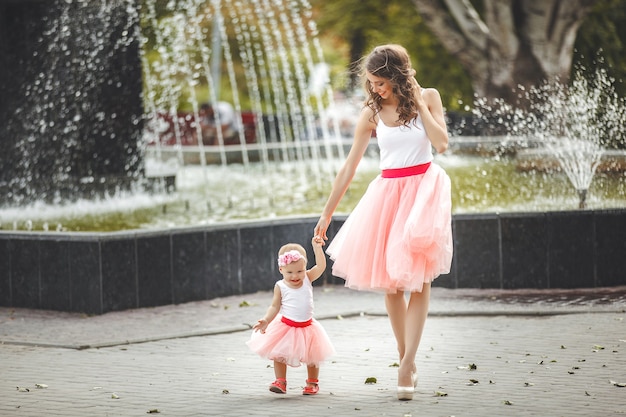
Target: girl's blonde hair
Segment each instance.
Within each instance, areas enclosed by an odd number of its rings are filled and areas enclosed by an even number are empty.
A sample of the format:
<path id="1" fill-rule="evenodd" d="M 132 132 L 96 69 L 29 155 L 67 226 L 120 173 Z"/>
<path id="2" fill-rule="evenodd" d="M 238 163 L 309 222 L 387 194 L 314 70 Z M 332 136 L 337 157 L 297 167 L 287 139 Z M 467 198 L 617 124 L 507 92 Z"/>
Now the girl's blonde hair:
<path id="1" fill-rule="evenodd" d="M 381 104 L 382 98 L 374 92 L 370 82 L 366 76 L 366 72 L 381 78 L 387 79 L 391 82 L 393 93 L 398 100 L 398 122 L 406 126 L 418 116 L 416 96 L 419 94 L 417 81 L 415 79 L 416 72 L 412 67 L 409 55 L 405 48 L 400 45 L 389 44 L 375 47 L 370 54 L 362 60 L 361 65 L 360 75 L 364 80 L 364 87 L 367 94 L 365 105 L 372 109 L 374 115 L 378 114 L 382 108 Z"/>
<path id="2" fill-rule="evenodd" d="M 288 243 L 284 245 L 279 249 L 278 255 L 281 255 L 292 250 L 295 250 L 299 252 L 302 256 L 306 258 L 306 251 L 302 245 L 295 243 Z"/>

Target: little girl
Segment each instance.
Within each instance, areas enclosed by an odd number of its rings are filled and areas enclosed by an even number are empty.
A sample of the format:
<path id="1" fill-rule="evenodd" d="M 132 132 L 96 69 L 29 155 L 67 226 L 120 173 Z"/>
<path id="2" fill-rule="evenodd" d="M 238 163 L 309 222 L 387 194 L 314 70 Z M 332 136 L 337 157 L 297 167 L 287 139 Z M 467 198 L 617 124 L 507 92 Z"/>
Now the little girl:
<path id="1" fill-rule="evenodd" d="M 313 318 L 313 299 L 312 282 L 321 276 L 326 267 L 326 259 L 322 249 L 323 240 L 319 237 L 311 239 L 317 265 L 306 271 L 307 262 L 305 249 L 299 244 L 290 243 L 281 247 L 278 254 L 278 266 L 283 279 L 276 282 L 272 302 L 265 315 L 253 327 L 254 331 L 247 345 L 260 356 L 274 361 L 274 369 L 276 380 L 270 384 L 269 391 L 285 395 L 287 387 L 286 377 L 287 365 L 297 367 L 306 362 L 308 377 L 302 395 L 315 395 L 319 390 L 318 380 L 320 363 L 336 352 L 321 324 Z M 273 320 L 280 314 L 279 320 Z"/>

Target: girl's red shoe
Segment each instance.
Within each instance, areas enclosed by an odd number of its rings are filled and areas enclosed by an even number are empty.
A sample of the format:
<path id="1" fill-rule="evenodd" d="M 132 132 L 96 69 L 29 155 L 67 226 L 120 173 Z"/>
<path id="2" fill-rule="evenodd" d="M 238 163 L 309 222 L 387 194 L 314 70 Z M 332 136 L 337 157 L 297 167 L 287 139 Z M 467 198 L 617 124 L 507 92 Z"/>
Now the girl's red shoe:
<path id="1" fill-rule="evenodd" d="M 284 394 L 286 393 L 287 385 L 286 379 L 282 378 L 278 378 L 273 382 L 271 383 L 269 389 L 270 391 L 275 393 Z"/>
<path id="2" fill-rule="evenodd" d="M 318 379 L 308 379 L 306 380 L 307 386 L 304 387 L 302 394 L 305 395 L 313 395 L 317 394 L 319 390 Z M 312 386 L 308 384 L 313 384 Z"/>

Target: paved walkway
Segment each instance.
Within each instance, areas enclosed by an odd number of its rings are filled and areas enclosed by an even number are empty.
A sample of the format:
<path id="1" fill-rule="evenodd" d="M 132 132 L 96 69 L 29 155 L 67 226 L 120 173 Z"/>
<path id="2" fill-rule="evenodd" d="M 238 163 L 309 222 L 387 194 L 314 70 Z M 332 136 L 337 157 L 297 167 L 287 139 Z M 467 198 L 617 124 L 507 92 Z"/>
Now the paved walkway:
<path id="1" fill-rule="evenodd" d="M 397 368 L 393 339 L 381 295 L 355 292 L 340 287 L 316 288 L 316 314 L 335 344 L 337 355 L 320 369 L 320 393 L 312 398 L 300 395 L 306 376 L 306 367 L 288 368 L 288 395 L 271 394 L 266 387 L 274 378 L 270 363 L 251 353 L 244 344 L 250 334 L 249 325 L 263 314 L 272 296 L 267 292 L 180 305 L 111 313 L 90 317 L 74 314 L 18 309 L 0 308 L 0 416 L 144 416 L 151 413 L 166 416 L 485 416 L 604 416 L 626 415 L 626 287 L 578 291 L 510 291 L 433 289 L 431 312 L 417 359 L 420 379 L 414 401 L 398 401 L 395 397 Z M 375 377 L 377 384 L 365 384 L 365 379 Z"/>

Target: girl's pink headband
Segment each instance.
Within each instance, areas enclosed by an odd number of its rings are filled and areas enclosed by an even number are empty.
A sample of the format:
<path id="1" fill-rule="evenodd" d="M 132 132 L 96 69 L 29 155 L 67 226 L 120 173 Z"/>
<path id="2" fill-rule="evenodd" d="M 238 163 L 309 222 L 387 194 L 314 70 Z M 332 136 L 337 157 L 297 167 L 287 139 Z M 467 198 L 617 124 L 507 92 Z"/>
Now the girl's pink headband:
<path id="1" fill-rule="evenodd" d="M 306 257 L 302 255 L 299 251 L 295 250 L 291 250 L 284 253 L 278 257 L 278 263 L 279 267 L 282 267 L 287 265 L 293 262 L 295 262 L 301 259 L 305 259 L 306 261 Z"/>

